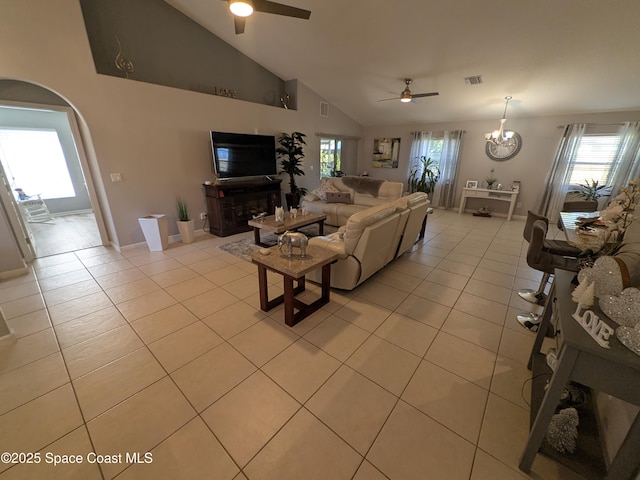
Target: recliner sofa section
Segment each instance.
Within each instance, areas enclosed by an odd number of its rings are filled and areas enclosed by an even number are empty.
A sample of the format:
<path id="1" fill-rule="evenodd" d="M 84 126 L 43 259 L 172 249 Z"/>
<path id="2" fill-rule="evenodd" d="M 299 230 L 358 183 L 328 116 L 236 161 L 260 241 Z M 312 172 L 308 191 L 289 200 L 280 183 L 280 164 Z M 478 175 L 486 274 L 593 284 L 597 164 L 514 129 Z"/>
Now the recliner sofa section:
<path id="1" fill-rule="evenodd" d="M 327 215 L 326 224 L 338 227 L 345 225 L 350 217 L 356 213 L 363 211 L 373 206 L 384 204 L 398 199 L 402 197 L 404 185 L 399 182 L 393 182 L 365 177 L 345 176 L 347 177 L 325 177 L 321 179 L 321 183 L 319 187 L 303 197 L 300 207 L 314 213 Z M 350 203 L 343 202 L 333 203 L 326 200 L 326 192 L 334 192 L 349 193 Z"/>
<path id="2" fill-rule="evenodd" d="M 396 258 L 412 248 L 419 232 L 429 204 L 428 196 L 423 193 L 415 193 L 408 196 L 368 208 L 351 216 L 339 231 L 330 235 L 311 238 L 309 244 L 331 249 L 339 254 L 339 260 L 332 265 L 331 278 L 331 287 L 346 290 L 352 290 Z M 310 281 L 321 282 L 321 271 L 314 271 L 306 276 Z"/>

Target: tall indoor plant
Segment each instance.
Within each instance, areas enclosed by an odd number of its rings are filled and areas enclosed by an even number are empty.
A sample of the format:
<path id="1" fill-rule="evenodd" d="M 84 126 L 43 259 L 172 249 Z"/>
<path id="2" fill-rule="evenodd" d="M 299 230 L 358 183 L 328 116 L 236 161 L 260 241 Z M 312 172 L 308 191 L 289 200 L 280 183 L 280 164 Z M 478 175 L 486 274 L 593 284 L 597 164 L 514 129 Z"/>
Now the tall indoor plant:
<path id="1" fill-rule="evenodd" d="M 306 145 L 305 134 L 300 132 L 294 132 L 290 134 L 284 132 L 279 136 L 278 141 L 279 145 L 276 149 L 277 156 L 280 158 L 281 173 L 285 173 L 289 175 L 289 181 L 290 193 L 285 194 L 287 205 L 290 208 L 295 208 L 299 206 L 300 198 L 307 193 L 306 189 L 297 185 L 295 177 L 301 175 L 305 174 L 301 167 L 302 158 L 304 158 L 303 145 Z"/>
<path id="2" fill-rule="evenodd" d="M 437 163 L 429 158 L 422 156 L 420 159 L 420 165 L 415 167 L 411 172 L 408 179 L 408 185 L 410 193 L 419 192 L 423 192 L 428 194 L 432 193 L 441 173 L 437 167 Z"/>
<path id="3" fill-rule="evenodd" d="M 182 197 L 176 197 L 176 206 L 178 217 L 177 226 L 183 243 L 192 243 L 195 238 L 194 220 L 190 218 L 188 206 L 187 202 Z"/>

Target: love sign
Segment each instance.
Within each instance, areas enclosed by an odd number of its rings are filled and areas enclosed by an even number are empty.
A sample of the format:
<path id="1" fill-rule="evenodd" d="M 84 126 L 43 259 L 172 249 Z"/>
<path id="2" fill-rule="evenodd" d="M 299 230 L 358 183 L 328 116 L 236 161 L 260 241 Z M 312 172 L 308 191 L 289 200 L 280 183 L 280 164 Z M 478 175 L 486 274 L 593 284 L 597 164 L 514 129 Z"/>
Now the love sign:
<path id="1" fill-rule="evenodd" d="M 599 345 L 606 348 L 610 348 L 608 340 L 610 336 L 614 333 L 614 329 L 601 320 L 592 310 L 584 310 L 585 307 L 582 304 L 578 303 L 576 311 L 571 315 Z"/>

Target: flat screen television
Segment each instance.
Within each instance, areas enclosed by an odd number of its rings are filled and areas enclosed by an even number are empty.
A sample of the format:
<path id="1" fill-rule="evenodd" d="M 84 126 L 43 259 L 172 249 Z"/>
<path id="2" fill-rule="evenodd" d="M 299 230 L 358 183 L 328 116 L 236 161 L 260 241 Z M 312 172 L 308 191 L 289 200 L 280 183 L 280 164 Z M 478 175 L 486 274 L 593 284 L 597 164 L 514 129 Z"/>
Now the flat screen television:
<path id="1" fill-rule="evenodd" d="M 277 175 L 275 137 L 266 135 L 244 134 L 211 131 L 211 140 L 214 171 L 220 179 L 225 179 L 242 177 L 271 176 Z"/>

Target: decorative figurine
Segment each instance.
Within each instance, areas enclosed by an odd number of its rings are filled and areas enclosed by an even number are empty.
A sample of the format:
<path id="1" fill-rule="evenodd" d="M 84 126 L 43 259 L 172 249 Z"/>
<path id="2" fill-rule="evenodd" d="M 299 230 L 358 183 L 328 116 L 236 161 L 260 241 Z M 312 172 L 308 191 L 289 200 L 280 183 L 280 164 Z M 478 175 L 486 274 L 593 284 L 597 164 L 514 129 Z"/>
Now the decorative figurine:
<path id="1" fill-rule="evenodd" d="M 297 232 L 285 231 L 278 239 L 278 247 L 280 252 L 282 253 L 283 247 L 287 246 L 287 256 L 292 258 L 293 254 L 293 247 L 300 248 L 301 252 L 300 257 L 306 257 L 306 248 L 308 243 L 308 239 L 303 233 Z"/>
<path id="2" fill-rule="evenodd" d="M 275 211 L 275 220 L 276 222 L 280 222 L 284 221 L 284 209 L 285 208 L 276 206 Z"/>

